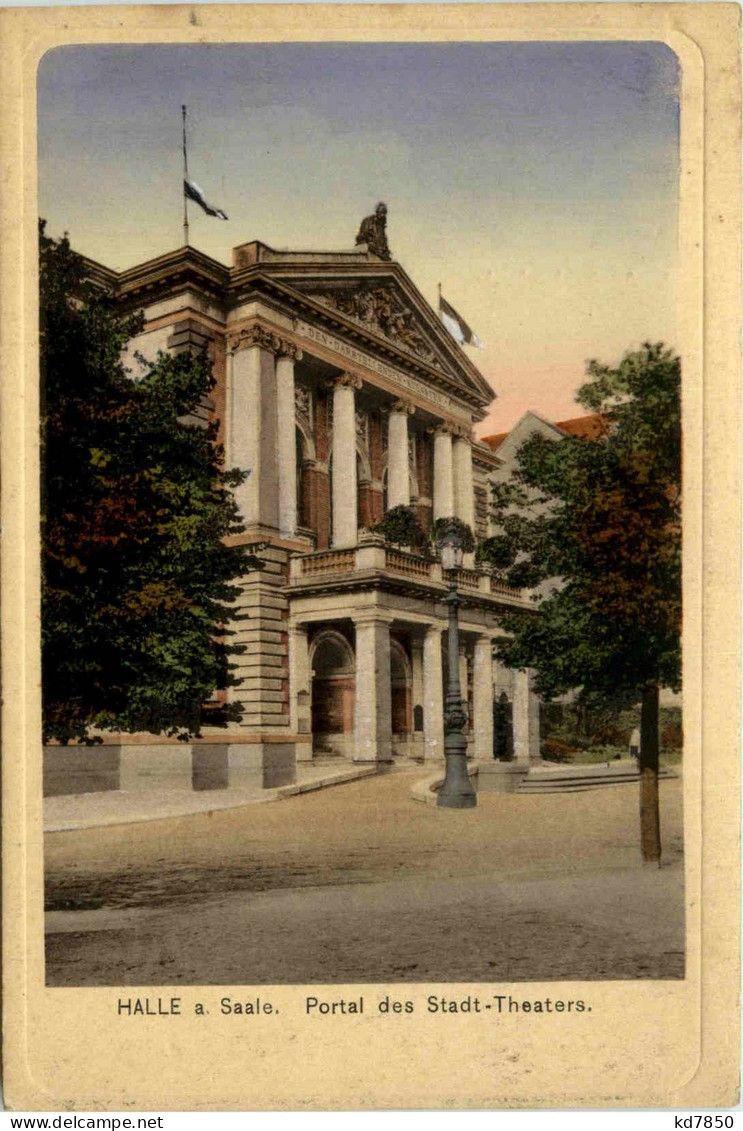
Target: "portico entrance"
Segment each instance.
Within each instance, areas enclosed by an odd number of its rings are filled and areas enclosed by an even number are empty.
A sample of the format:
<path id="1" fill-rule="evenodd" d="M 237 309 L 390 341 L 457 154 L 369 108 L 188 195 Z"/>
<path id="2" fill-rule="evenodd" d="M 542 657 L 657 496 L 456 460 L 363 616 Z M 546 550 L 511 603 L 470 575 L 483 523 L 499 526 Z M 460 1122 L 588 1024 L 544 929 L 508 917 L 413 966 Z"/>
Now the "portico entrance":
<path id="1" fill-rule="evenodd" d="M 355 687 L 355 659 L 353 650 L 349 642 L 343 634 L 334 630 L 323 630 L 314 638 L 310 655 L 312 676 L 311 693 L 311 724 L 313 740 L 313 752 L 331 752 L 350 757 L 352 752 Z"/>

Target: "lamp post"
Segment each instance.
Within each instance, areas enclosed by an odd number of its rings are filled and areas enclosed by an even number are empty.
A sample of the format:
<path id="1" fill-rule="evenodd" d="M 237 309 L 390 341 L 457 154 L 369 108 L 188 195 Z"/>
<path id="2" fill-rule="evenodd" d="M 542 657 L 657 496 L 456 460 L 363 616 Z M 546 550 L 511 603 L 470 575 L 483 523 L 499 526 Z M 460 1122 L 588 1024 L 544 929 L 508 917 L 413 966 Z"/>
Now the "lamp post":
<path id="1" fill-rule="evenodd" d="M 449 592 L 444 600 L 448 607 L 448 683 L 445 700 L 444 721 L 444 746 L 446 770 L 444 783 L 438 793 L 437 802 L 439 807 L 462 808 L 476 807 L 477 802 L 476 794 L 467 770 L 467 740 L 464 733 L 467 717 L 462 702 L 459 673 L 459 634 L 458 611 L 460 601 L 456 581 L 456 571 L 462 566 L 463 554 L 461 534 L 456 523 L 451 522 L 445 526 L 439 539 L 442 568 L 448 574 Z"/>

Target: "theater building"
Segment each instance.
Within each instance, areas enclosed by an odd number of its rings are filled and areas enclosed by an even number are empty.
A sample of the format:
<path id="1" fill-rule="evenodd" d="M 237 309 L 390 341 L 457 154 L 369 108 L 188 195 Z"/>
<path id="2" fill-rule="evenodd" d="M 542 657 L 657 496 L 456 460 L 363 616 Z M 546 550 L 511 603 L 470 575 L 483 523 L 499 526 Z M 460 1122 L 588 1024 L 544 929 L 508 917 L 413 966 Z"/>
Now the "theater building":
<path id="1" fill-rule="evenodd" d="M 204 412 L 218 417 L 227 464 L 250 472 L 237 493 L 247 544 L 259 545 L 263 568 L 243 579 L 236 640 L 247 647 L 238 660 L 241 685 L 229 692 L 245 706 L 242 722 L 225 733 L 204 736 L 203 758 L 219 744 L 231 770 L 260 775 L 265 785 L 292 779 L 295 763 L 333 757 L 378 765 L 409 756 L 433 763 L 443 760 L 443 704 L 446 673 L 446 584 L 438 561 L 389 545 L 369 531 L 389 507 L 404 503 L 414 507 L 425 530 L 436 517 L 458 516 L 481 538 L 488 534 L 488 481 L 501 462 L 490 447 L 473 439 L 473 426 L 483 418 L 494 392 L 398 263 L 361 245 L 350 251 L 277 251 L 257 241 L 235 247 L 229 268 L 188 246 L 117 273 L 89 261 L 89 273 L 112 291 L 122 311 L 143 309 L 146 327 L 130 348 L 151 359 L 159 352 L 208 346 L 217 383 Z M 462 597 L 460 675 L 468 707 L 471 755 L 482 762 L 493 759 L 493 700 L 504 692 L 513 703 L 513 757 L 524 764 L 539 757 L 538 709 L 528 673 L 509 673 L 492 660 L 492 643 L 502 610 L 530 606 L 523 595 L 468 559 L 457 577 Z"/>

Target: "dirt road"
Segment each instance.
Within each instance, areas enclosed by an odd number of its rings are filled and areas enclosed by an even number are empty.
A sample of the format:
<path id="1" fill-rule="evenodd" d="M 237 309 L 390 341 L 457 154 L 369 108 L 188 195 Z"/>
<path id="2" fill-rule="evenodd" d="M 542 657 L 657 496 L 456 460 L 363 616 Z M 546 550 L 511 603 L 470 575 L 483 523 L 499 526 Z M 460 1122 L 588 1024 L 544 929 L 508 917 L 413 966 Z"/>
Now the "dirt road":
<path id="1" fill-rule="evenodd" d="M 47 980 L 51 985 L 236 984 L 378 981 L 504 981 L 566 979 L 678 978 L 683 976 L 683 879 L 681 861 L 681 782 L 661 784 L 664 868 L 642 868 L 638 855 L 637 785 L 616 786 L 583 793 L 543 795 L 481 795 L 476 811 L 442 811 L 413 802 L 408 791 L 419 772 L 386 775 L 266 805 L 142 824 L 54 834 L 47 836 Z"/>

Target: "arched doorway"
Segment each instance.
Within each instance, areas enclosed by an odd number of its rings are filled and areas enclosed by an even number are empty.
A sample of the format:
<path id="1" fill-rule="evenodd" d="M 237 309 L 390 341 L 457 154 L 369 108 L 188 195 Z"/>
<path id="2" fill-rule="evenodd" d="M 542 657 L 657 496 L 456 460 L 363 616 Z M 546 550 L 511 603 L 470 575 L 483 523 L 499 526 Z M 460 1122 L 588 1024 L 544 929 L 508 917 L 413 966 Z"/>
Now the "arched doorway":
<path id="1" fill-rule="evenodd" d="M 310 663 L 312 674 L 312 697 L 311 701 L 313 750 L 319 752 L 329 752 L 348 756 L 352 753 L 355 682 L 355 658 L 351 645 L 340 632 L 333 630 L 322 630 L 314 640 L 311 648 Z"/>
<path id="2" fill-rule="evenodd" d="M 391 722 L 393 753 L 403 754 L 407 752 L 407 747 L 412 730 L 412 673 L 409 659 L 402 643 L 392 638 L 390 642 L 391 713 Z"/>

